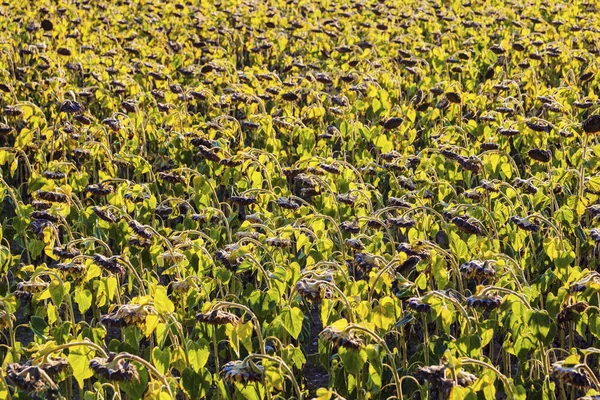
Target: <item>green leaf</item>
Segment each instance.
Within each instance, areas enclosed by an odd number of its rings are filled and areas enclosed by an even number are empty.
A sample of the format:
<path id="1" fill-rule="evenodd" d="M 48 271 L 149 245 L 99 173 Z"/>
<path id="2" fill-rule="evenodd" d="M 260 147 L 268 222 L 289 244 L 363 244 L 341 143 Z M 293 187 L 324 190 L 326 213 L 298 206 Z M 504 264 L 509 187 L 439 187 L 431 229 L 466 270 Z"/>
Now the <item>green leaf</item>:
<path id="1" fill-rule="evenodd" d="M 187 368 L 182 371 L 180 384 L 183 391 L 190 399 L 199 399 L 205 397 L 206 394 L 212 383 L 212 378 L 210 372 L 205 369 L 199 373 L 190 368 Z"/>
<path id="2" fill-rule="evenodd" d="M 552 321 L 546 310 L 541 311 L 533 310 L 528 310 L 525 319 L 528 326 L 538 340 L 547 345 L 552 341 L 556 332 L 556 325 Z"/>
<path id="3" fill-rule="evenodd" d="M 36 258 L 40 256 L 44 249 L 45 245 L 41 240 L 35 239 L 31 239 L 29 242 L 29 247 L 28 245 L 29 250 L 31 253 L 32 258 Z"/>
<path id="4" fill-rule="evenodd" d="M 453 254 L 460 260 L 467 260 L 469 253 L 467 245 L 460 237 L 456 232 L 450 232 L 449 243 L 450 248 Z"/>
<path id="5" fill-rule="evenodd" d="M 300 309 L 295 307 L 285 309 L 281 312 L 280 316 L 283 326 L 288 333 L 295 339 L 297 339 L 301 331 L 304 318 L 304 315 Z"/>
<path id="6" fill-rule="evenodd" d="M 62 283 L 55 279 L 56 280 L 52 280 L 49 286 L 50 295 L 54 303 L 57 307 L 61 305 L 65 295 L 69 292 L 70 286 L 69 282 Z"/>
<path id="7" fill-rule="evenodd" d="M 24 149 L 27 145 L 33 141 L 33 132 L 27 128 L 23 128 L 20 132 L 15 141 L 15 143 L 14 147 L 21 149 Z"/>
<path id="8" fill-rule="evenodd" d="M 280 350 L 282 351 L 281 357 L 287 365 L 292 366 L 296 368 L 301 369 L 306 362 L 306 359 L 301 349 L 293 346 L 294 345 L 289 345 Z"/>
<path id="9" fill-rule="evenodd" d="M 557 222 L 561 222 L 564 225 L 568 227 L 572 227 L 575 217 L 571 209 L 570 210 L 568 206 L 564 206 L 555 212 L 554 217 Z M 600 190 L 600 187 L 597 189 Z M 598 177 L 599 179 L 600 181 L 600 177 Z"/>
<path id="10" fill-rule="evenodd" d="M 192 342 L 188 342 L 188 356 L 190 364 L 195 371 L 199 372 L 206 364 L 210 355 L 209 344 L 205 339 L 199 339 L 198 341 Z"/>
<path id="11" fill-rule="evenodd" d="M 43 318 L 39 316 L 32 316 L 30 319 L 29 325 L 34 334 L 43 339 L 45 339 L 45 335 L 47 334 L 48 325 L 47 324 Z"/>
<path id="12" fill-rule="evenodd" d="M 245 323 L 238 323 L 235 327 L 239 339 L 249 353 L 253 353 L 252 339 L 253 329 L 253 325 L 252 321 L 249 321 Z"/>
<path id="13" fill-rule="evenodd" d="M 343 363 L 344 367 L 348 373 L 354 374 L 358 374 L 363 367 L 368 357 L 367 352 L 363 349 L 358 351 L 341 347 L 340 346 L 338 353 Z"/>
<path id="14" fill-rule="evenodd" d="M 537 341 L 530 336 L 522 335 L 518 335 L 515 340 L 514 347 L 517 356 L 520 361 L 524 361 L 530 358 L 532 352 L 536 349 L 537 345 Z"/>
<path id="15" fill-rule="evenodd" d="M 161 350 L 156 346 L 152 351 L 152 360 L 155 367 L 161 374 L 165 375 L 168 370 L 169 370 L 170 366 L 171 355 L 169 349 Z"/>
<path id="16" fill-rule="evenodd" d="M 70 348 L 67 359 L 73 371 L 73 375 L 77 381 L 80 388 L 82 389 L 84 385 L 84 380 L 93 376 L 93 371 L 90 369 L 89 364 L 90 360 L 95 357 L 95 352 L 86 346 L 76 346 Z"/>
<path id="17" fill-rule="evenodd" d="M 442 322 L 442 326 L 444 330 L 448 336 L 450 334 L 450 330 L 455 314 L 444 305 L 441 309 L 440 314 L 440 318 Z"/>
<path id="18" fill-rule="evenodd" d="M 387 153 L 393 150 L 394 146 L 392 142 L 388 140 L 387 135 L 383 134 L 382 134 L 377 137 L 377 138 L 375 142 L 375 146 L 379 147 L 382 153 Z"/>
<path id="19" fill-rule="evenodd" d="M 137 368 L 139 376 L 139 380 L 133 380 L 121 382 L 120 386 L 130 399 L 141 399 L 148 386 L 149 378 L 148 372 L 145 367 L 135 361 L 131 363 Z"/>
<path id="20" fill-rule="evenodd" d="M 90 308 L 92 304 L 93 296 L 90 290 L 85 289 L 83 290 L 76 290 L 74 295 L 74 299 L 78 306 L 79 311 L 83 315 Z"/>
<path id="21" fill-rule="evenodd" d="M 238 385 L 236 387 L 236 392 L 234 396 L 235 399 L 257 400 L 261 400 L 265 398 L 264 390 L 264 386 L 248 385 L 244 386 Z"/>
<path id="22" fill-rule="evenodd" d="M 515 385 L 515 384 L 511 382 L 511 386 L 513 387 L 514 400 L 526 400 L 527 398 L 527 392 L 525 388 L 521 385 Z"/>
<path id="23" fill-rule="evenodd" d="M 477 395 L 472 389 L 468 387 L 454 386 L 451 390 L 450 395 L 448 398 L 452 400 L 477 400 Z"/>
<path id="24" fill-rule="evenodd" d="M 399 313 L 397 313 L 396 307 L 392 298 L 388 296 L 381 299 L 377 305 L 373 307 L 372 312 L 372 317 L 371 321 L 378 328 L 386 330 L 396 321 Z"/>
<path id="25" fill-rule="evenodd" d="M 109 301 L 112 301 L 115 297 L 117 285 L 117 280 L 114 276 L 110 276 L 110 277 L 103 278 L 101 281 L 105 287 L 105 288 L 108 298 Z"/>
<path id="26" fill-rule="evenodd" d="M 166 287 L 162 286 L 157 286 L 154 296 L 154 305 L 157 312 L 161 314 L 166 314 L 173 313 L 175 309 L 173 302 L 168 298 L 167 291 Z"/>
<path id="27" fill-rule="evenodd" d="M 463 336 L 457 339 L 455 342 L 456 345 L 459 350 L 464 356 L 475 357 L 478 355 L 481 349 L 481 338 L 477 335 L 466 335 L 468 336 Z"/>

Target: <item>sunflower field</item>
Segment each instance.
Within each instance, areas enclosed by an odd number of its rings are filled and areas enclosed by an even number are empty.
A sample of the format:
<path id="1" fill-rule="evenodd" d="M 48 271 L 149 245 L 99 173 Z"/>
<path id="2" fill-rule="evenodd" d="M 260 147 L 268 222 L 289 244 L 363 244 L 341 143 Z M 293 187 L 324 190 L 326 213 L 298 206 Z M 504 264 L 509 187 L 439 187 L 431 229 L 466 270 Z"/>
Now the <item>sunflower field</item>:
<path id="1" fill-rule="evenodd" d="M 600 4 L 593 0 L 350 0 L 55 0 L 7 1 L 0 8 L 0 399 L 159 400 L 525 399 L 600 400 L 600 74 Z"/>

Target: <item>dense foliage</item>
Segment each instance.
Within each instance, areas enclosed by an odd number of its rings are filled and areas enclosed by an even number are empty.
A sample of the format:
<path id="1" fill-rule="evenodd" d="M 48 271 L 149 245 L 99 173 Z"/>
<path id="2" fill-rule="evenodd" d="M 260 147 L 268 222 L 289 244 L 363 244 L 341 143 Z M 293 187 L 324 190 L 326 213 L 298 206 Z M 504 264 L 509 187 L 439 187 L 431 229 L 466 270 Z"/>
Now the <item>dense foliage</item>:
<path id="1" fill-rule="evenodd" d="M 9 1 L 0 6 L 0 236 L 0 398 L 159 399 L 219 399 L 560 398 L 599 398 L 600 288 L 599 260 L 600 132 L 598 59 L 600 38 L 598 10 L 594 1 L 393 1 L 279 0 L 159 1 L 145 0 Z"/>

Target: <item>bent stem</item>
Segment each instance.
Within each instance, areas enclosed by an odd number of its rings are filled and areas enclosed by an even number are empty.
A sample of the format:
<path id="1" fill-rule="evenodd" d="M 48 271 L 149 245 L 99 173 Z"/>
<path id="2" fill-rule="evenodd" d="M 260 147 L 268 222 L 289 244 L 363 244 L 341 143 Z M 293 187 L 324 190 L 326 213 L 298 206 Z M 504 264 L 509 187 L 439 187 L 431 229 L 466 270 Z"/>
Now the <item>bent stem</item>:
<path id="1" fill-rule="evenodd" d="M 295 378 L 294 374 L 289 367 L 283 360 L 278 357 L 271 356 L 264 354 L 250 354 L 242 361 L 245 363 L 255 358 L 260 359 L 267 360 L 276 363 L 285 370 L 296 392 L 298 400 L 303 400 L 303 395 L 299 385 Z"/>
<path id="2" fill-rule="evenodd" d="M 250 316 L 257 334 L 260 349 L 262 354 L 265 355 L 267 354 L 259 322 L 254 313 L 248 308 L 240 304 L 224 301 L 219 301 L 212 307 L 211 311 L 218 310 L 224 308 L 236 308 L 245 312 Z"/>
<path id="3" fill-rule="evenodd" d="M 130 359 L 137 362 L 141 364 L 150 372 L 163 383 L 171 399 L 175 400 L 175 398 L 172 392 L 169 384 L 165 376 L 158 372 L 154 366 L 142 358 L 129 353 L 120 353 L 115 357 L 113 361 L 115 362 L 122 359 Z"/>
<path id="4" fill-rule="evenodd" d="M 355 320 L 353 312 L 350 304 L 347 298 L 343 292 L 334 284 L 330 282 L 322 280 L 318 284 L 324 285 L 330 288 L 340 295 L 341 298 L 347 310 L 348 315 L 350 323 L 354 324 Z"/>
<path id="5" fill-rule="evenodd" d="M 487 368 L 493 371 L 500 379 L 503 383 L 507 393 L 509 399 L 514 399 L 514 394 L 513 389 L 508 380 L 506 376 L 502 374 L 499 370 L 492 365 L 485 362 L 470 358 L 466 357 L 463 357 L 459 359 L 464 364 L 471 364 L 480 366 L 484 368 Z"/>
<path id="6" fill-rule="evenodd" d="M 391 370 L 396 388 L 398 399 L 403 399 L 402 391 L 401 386 L 402 383 L 398 374 L 398 370 L 394 356 L 387 345 L 387 343 L 381 337 L 371 330 L 356 324 L 349 324 L 345 330 L 349 332 L 354 330 L 364 332 L 373 339 L 380 345 L 383 347 L 391 363 Z"/>
<path id="7" fill-rule="evenodd" d="M 46 357 L 51 354 L 71 347 L 84 346 L 91 348 L 97 351 L 102 354 L 103 358 L 108 358 L 108 355 L 104 349 L 100 346 L 88 340 L 84 340 L 82 341 L 72 342 L 60 345 L 56 347 L 51 348 L 41 352 L 40 357 Z"/>

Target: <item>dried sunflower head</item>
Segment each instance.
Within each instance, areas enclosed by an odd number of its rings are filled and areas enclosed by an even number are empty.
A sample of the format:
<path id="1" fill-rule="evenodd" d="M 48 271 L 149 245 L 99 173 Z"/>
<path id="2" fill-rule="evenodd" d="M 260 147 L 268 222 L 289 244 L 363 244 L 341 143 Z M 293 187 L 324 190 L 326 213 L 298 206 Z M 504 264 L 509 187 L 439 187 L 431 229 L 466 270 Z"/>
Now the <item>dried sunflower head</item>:
<path id="1" fill-rule="evenodd" d="M 451 222 L 456 225 L 458 229 L 469 234 L 481 235 L 484 233 L 480 227 L 480 222 L 474 218 L 470 218 L 466 215 L 462 216 L 457 216 L 452 218 Z"/>
<path id="2" fill-rule="evenodd" d="M 573 320 L 574 314 L 578 314 L 584 312 L 588 306 L 588 304 L 584 302 L 577 302 L 577 303 L 564 307 L 557 316 L 557 322 L 559 326 L 563 326 L 569 322 Z"/>
<path id="3" fill-rule="evenodd" d="M 539 189 L 535 186 L 533 184 L 530 180 L 525 180 L 520 178 L 516 178 L 513 183 L 514 187 L 520 188 L 525 192 L 529 194 L 536 194 L 538 190 Z"/>
<path id="4" fill-rule="evenodd" d="M 459 93 L 455 92 L 446 92 L 445 95 L 449 102 L 457 104 L 460 104 L 461 102 L 461 97 Z"/>
<path id="5" fill-rule="evenodd" d="M 81 112 L 84 110 L 82 105 L 76 101 L 68 100 L 66 100 L 60 105 L 59 112 L 69 113 L 72 114 Z"/>
<path id="6" fill-rule="evenodd" d="M 241 231 L 237 231 L 234 236 L 238 239 L 249 238 L 251 238 L 257 240 L 260 238 L 260 233 L 258 232 L 253 232 Z"/>
<path id="7" fill-rule="evenodd" d="M 468 279 L 472 279 L 474 278 L 480 280 L 490 279 L 494 277 L 496 273 L 495 269 L 490 265 L 489 261 L 472 260 L 464 263 L 460 266 L 460 273 Z"/>
<path id="8" fill-rule="evenodd" d="M 229 383 L 240 383 L 259 382 L 263 380 L 264 374 L 264 369 L 262 366 L 251 363 L 245 363 L 240 360 L 235 360 L 229 362 L 222 367 L 221 374 L 224 380 Z"/>
<path id="9" fill-rule="evenodd" d="M 221 159 L 219 155 L 218 154 L 218 148 L 212 147 L 207 147 L 203 145 L 200 145 L 197 147 L 198 151 L 197 156 L 201 159 L 205 159 L 210 161 L 219 163 Z"/>
<path id="10" fill-rule="evenodd" d="M 170 205 L 166 204 L 160 204 L 155 208 L 154 213 L 160 217 L 164 219 L 168 218 L 172 213 L 173 209 Z"/>
<path id="11" fill-rule="evenodd" d="M 285 197 L 280 197 L 276 199 L 276 204 L 280 207 L 286 209 L 292 210 L 296 210 L 301 207 L 300 206 L 294 199 L 292 199 Z"/>
<path id="12" fill-rule="evenodd" d="M 42 370 L 48 374 L 51 378 L 61 373 L 62 372 L 70 369 L 70 365 L 67 359 L 58 357 L 60 358 L 47 358 L 43 364 L 39 366 Z"/>
<path id="13" fill-rule="evenodd" d="M 481 201 L 484 197 L 485 195 L 486 194 L 481 192 L 476 189 L 471 189 L 473 190 L 468 190 L 462 193 L 467 198 L 471 200 L 477 201 Z"/>
<path id="14" fill-rule="evenodd" d="M 243 258 L 239 256 L 239 250 L 240 246 L 237 244 L 230 244 L 225 246 L 221 249 L 217 250 L 215 254 L 215 259 L 223 264 L 227 268 L 231 270 L 236 270 L 242 262 Z"/>
<path id="15" fill-rule="evenodd" d="M 170 183 L 185 183 L 185 178 L 184 176 L 177 173 L 165 172 L 159 172 L 158 176 L 163 180 Z"/>
<path id="16" fill-rule="evenodd" d="M 327 286 L 322 284 L 322 281 L 307 278 L 303 278 L 298 281 L 295 286 L 296 290 L 305 300 L 318 302 L 324 299 L 329 299 L 333 297 L 333 291 Z"/>
<path id="17" fill-rule="evenodd" d="M 594 228 L 590 230 L 590 236 L 592 240 L 596 243 L 600 243 L 600 229 L 596 228 Z"/>
<path id="18" fill-rule="evenodd" d="M 526 120 L 526 125 L 531 129 L 537 132 L 546 132 L 548 133 L 552 131 L 553 125 L 548 122 L 540 120 L 536 121 L 528 120 L 527 122 Z"/>
<path id="19" fill-rule="evenodd" d="M 118 221 L 119 219 L 107 208 L 103 208 L 96 206 L 92 206 L 92 210 L 97 217 L 109 223 L 114 223 Z"/>
<path id="20" fill-rule="evenodd" d="M 323 170 L 336 175 L 341 173 L 341 169 L 337 166 L 333 164 L 321 163 L 320 166 Z"/>
<path id="21" fill-rule="evenodd" d="M 362 347 L 363 343 L 361 339 L 355 335 L 349 332 L 345 331 L 341 331 L 332 327 L 325 327 L 319 336 L 326 341 L 332 342 L 335 346 L 342 347 L 353 350 L 358 350 Z"/>
<path id="22" fill-rule="evenodd" d="M 419 313 L 426 313 L 430 312 L 432 308 L 430 304 L 423 302 L 421 298 L 414 297 L 407 300 L 407 307 Z"/>
<path id="23" fill-rule="evenodd" d="M 89 365 L 93 372 L 98 376 L 109 381 L 118 381 L 116 382 L 126 381 L 130 382 L 135 381 L 139 381 L 139 374 L 136 367 L 128 361 L 121 359 L 114 361 L 116 354 L 111 353 L 108 359 L 98 357 L 91 360 L 90 361 Z"/>
<path id="24" fill-rule="evenodd" d="M 257 200 L 256 197 L 252 196 L 231 196 L 229 200 L 233 204 L 248 206 L 249 205 L 256 204 Z"/>
<path id="25" fill-rule="evenodd" d="M 148 229 L 143 225 L 136 221 L 132 219 L 128 222 L 129 227 L 135 232 L 135 234 L 145 239 L 149 240 L 153 238 L 154 236 L 153 232 Z"/>
<path id="26" fill-rule="evenodd" d="M 484 142 L 479 145 L 479 150 L 480 148 L 482 152 L 483 151 L 497 150 L 501 147 L 500 146 L 498 143 L 490 142 Z"/>
<path id="27" fill-rule="evenodd" d="M 514 216 L 509 219 L 509 221 L 515 224 L 519 228 L 523 230 L 531 232 L 535 232 L 539 231 L 540 227 L 540 225 L 531 221 L 526 218 L 522 218 L 515 216 Z"/>
<path id="28" fill-rule="evenodd" d="M 3 310 L 0 310 L 0 329 L 3 329 L 8 328 L 11 323 L 16 319 L 15 316 L 10 314 Z"/>
<path id="29" fill-rule="evenodd" d="M 410 256 L 396 268 L 396 272 L 399 273 L 411 270 L 415 267 L 417 266 L 417 265 L 422 259 L 421 257 L 415 255 L 411 256 Z"/>
<path id="30" fill-rule="evenodd" d="M 430 256 L 429 252 L 424 248 L 420 248 L 414 247 L 409 243 L 402 242 L 397 245 L 397 251 L 405 253 L 408 256 L 416 256 L 424 260 L 428 259 Z"/>
<path id="31" fill-rule="evenodd" d="M 339 224 L 339 227 L 342 231 L 354 234 L 356 234 L 360 232 L 360 226 L 357 219 L 352 220 L 354 221 L 345 221 Z"/>
<path id="32" fill-rule="evenodd" d="M 154 241 L 134 236 L 133 236 L 128 239 L 128 243 L 130 246 L 137 247 L 145 249 L 149 249 Z"/>
<path id="33" fill-rule="evenodd" d="M 498 295 L 475 295 L 467 298 L 466 303 L 468 307 L 475 308 L 481 308 L 485 310 L 490 311 L 495 309 L 499 307 L 502 303 L 503 298 Z"/>
<path id="34" fill-rule="evenodd" d="M 502 128 L 498 130 L 498 133 L 503 136 L 511 137 L 514 136 L 519 135 L 520 131 L 516 129 L 508 128 Z"/>
<path id="35" fill-rule="evenodd" d="M 360 251 L 364 250 L 365 248 L 364 244 L 359 239 L 353 238 L 349 238 L 351 239 L 347 239 L 344 241 L 345 245 L 353 250 Z"/>
<path id="36" fill-rule="evenodd" d="M 600 132 L 600 115 L 594 115 L 587 118 L 587 119 L 582 122 L 582 127 L 585 133 L 592 134 L 594 134 Z"/>
<path id="37" fill-rule="evenodd" d="M 166 262 L 170 264 L 177 264 L 185 260 L 186 260 L 186 255 L 182 253 L 177 251 L 166 251 L 159 255 Z"/>
<path id="38" fill-rule="evenodd" d="M 370 269 L 374 267 L 379 265 L 379 261 L 378 260 L 373 254 L 365 252 L 360 252 L 362 253 L 356 253 L 354 258 L 354 262 L 356 263 L 362 268 Z"/>
<path id="39" fill-rule="evenodd" d="M 594 386 L 587 374 L 578 370 L 573 368 L 564 367 L 560 364 L 556 363 L 552 367 L 552 378 L 556 380 L 567 384 L 573 386 L 584 389 L 594 387 Z"/>
<path id="40" fill-rule="evenodd" d="M 104 124 L 113 131 L 117 132 L 118 131 L 122 128 L 121 124 L 119 120 L 115 118 L 107 118 L 101 121 Z"/>
<path id="41" fill-rule="evenodd" d="M 480 187 L 484 189 L 489 192 L 497 192 L 499 191 L 497 185 L 493 182 L 483 179 L 480 182 Z"/>
<path id="42" fill-rule="evenodd" d="M 380 155 L 381 159 L 385 160 L 386 161 L 392 161 L 397 158 L 401 158 L 402 156 L 402 154 L 394 150 L 391 150 L 393 151 L 387 153 L 383 153 Z"/>
<path id="43" fill-rule="evenodd" d="M 102 316 L 101 321 L 102 324 L 108 327 L 112 327 L 119 328 L 127 326 L 136 326 L 142 329 L 145 327 L 145 321 L 147 316 L 151 314 L 156 314 L 156 312 L 152 306 L 133 304 L 123 304 L 109 314 Z"/>
<path id="44" fill-rule="evenodd" d="M 344 204 L 349 205 L 351 206 L 355 204 L 358 199 L 358 197 L 349 193 L 344 193 L 346 194 L 338 194 L 336 197 L 337 201 Z"/>
<path id="45" fill-rule="evenodd" d="M 110 272 L 117 275 L 124 275 L 126 271 L 124 267 L 118 262 L 118 256 L 106 257 L 100 254 L 96 254 L 92 256 L 93 261 L 100 266 Z"/>
<path id="46" fill-rule="evenodd" d="M 50 202 L 63 203 L 68 203 L 70 198 L 66 195 L 62 193 L 50 191 L 47 191 L 39 190 L 35 192 L 36 197 L 42 200 Z"/>
<path id="47" fill-rule="evenodd" d="M 386 218 L 386 222 L 388 226 L 392 226 L 400 228 L 407 228 L 405 229 L 411 228 L 416 226 L 416 221 L 413 219 L 409 217 L 403 216 L 395 218 L 393 217 Z"/>
<path id="48" fill-rule="evenodd" d="M 177 293 L 187 293 L 188 291 L 192 286 L 189 284 L 187 280 L 183 280 L 179 281 L 174 281 L 172 284 L 173 291 Z"/>
<path id="49" fill-rule="evenodd" d="M 39 366 L 26 365 L 15 363 L 11 363 L 6 366 L 6 376 L 9 382 L 10 382 L 20 389 L 29 392 L 39 393 L 44 391 L 49 388 L 49 383 L 43 376 L 42 370 Z"/>
<path id="50" fill-rule="evenodd" d="M 416 374 L 417 379 L 421 381 L 429 381 L 433 385 L 440 389 L 446 390 L 452 388 L 454 385 L 454 380 L 446 378 L 446 367 L 443 365 L 437 365 L 435 366 L 423 366 L 417 367 Z"/>
<path id="51" fill-rule="evenodd" d="M 14 293 L 17 297 L 26 299 L 30 298 L 34 294 L 39 293 L 46 289 L 49 285 L 48 283 L 40 280 L 33 280 L 27 281 L 18 282 L 16 289 Z"/>
<path id="52" fill-rule="evenodd" d="M 93 196 L 100 197 L 108 196 L 110 194 L 114 193 L 115 189 L 113 186 L 109 185 L 105 185 L 100 183 L 101 184 L 91 184 L 87 185 L 84 191 L 84 193 L 89 193 L 93 195 Z"/>
<path id="53" fill-rule="evenodd" d="M 49 179 L 57 179 L 55 180 L 64 179 L 66 176 L 66 174 L 62 172 L 58 171 L 44 171 L 43 176 Z"/>
<path id="54" fill-rule="evenodd" d="M 58 223 L 59 219 L 51 214 L 45 211 L 33 211 L 31 214 L 31 218 L 34 220 L 39 220 L 48 221 L 54 223 Z"/>
<path id="55" fill-rule="evenodd" d="M 50 209 L 52 207 L 52 203 L 46 201 L 40 200 L 35 200 L 31 202 L 31 204 L 35 210 L 41 211 Z"/>
<path id="56" fill-rule="evenodd" d="M 552 157 L 552 153 L 548 150 L 540 149 L 532 149 L 528 151 L 528 156 L 534 160 L 541 162 L 546 163 L 550 161 Z"/>
<path id="57" fill-rule="evenodd" d="M 465 157 L 461 156 L 459 156 L 456 160 L 459 164 L 460 166 L 466 170 L 476 173 L 481 169 L 481 161 L 478 157 L 474 156 Z"/>
<path id="58" fill-rule="evenodd" d="M 419 380 L 426 380 L 441 389 L 449 389 L 454 386 L 455 383 L 453 379 L 446 378 L 447 372 L 449 369 L 444 365 L 437 365 L 435 366 L 422 366 L 417 368 L 416 375 Z M 466 387 L 473 384 L 478 379 L 475 375 L 461 369 L 456 372 L 456 383 L 462 387 Z"/>
<path id="59" fill-rule="evenodd" d="M 292 243 L 290 239 L 288 239 L 277 237 L 270 237 L 265 240 L 266 244 L 270 246 L 282 248 L 290 248 Z"/>
<path id="60" fill-rule="evenodd" d="M 399 198 L 395 197 L 389 197 L 387 204 L 388 206 L 392 207 L 396 207 L 411 208 L 412 206 L 411 204 Z"/>
<path id="61" fill-rule="evenodd" d="M 205 323 L 212 325 L 224 325 L 229 324 L 236 325 L 239 321 L 239 317 L 231 313 L 225 311 L 219 310 L 214 310 L 211 312 L 206 314 L 202 313 L 197 314 L 196 318 L 198 322 Z"/>
<path id="62" fill-rule="evenodd" d="M 65 247 L 67 246 L 59 247 L 58 246 L 53 248 L 53 254 L 62 259 L 68 259 L 73 258 L 81 254 L 80 252 L 77 248 L 71 247 Z"/>

